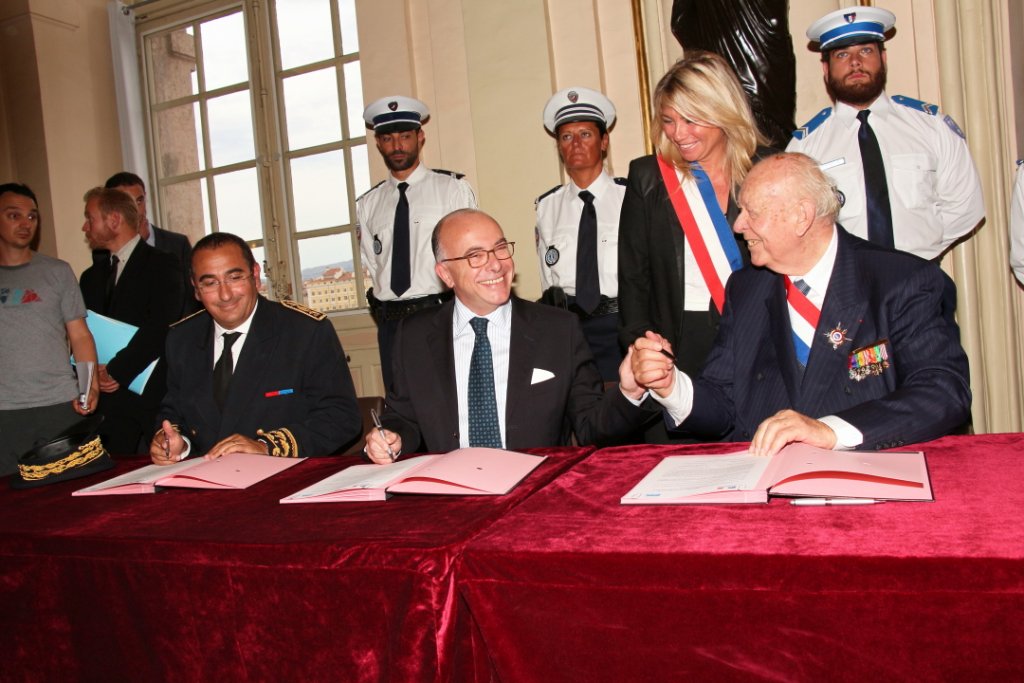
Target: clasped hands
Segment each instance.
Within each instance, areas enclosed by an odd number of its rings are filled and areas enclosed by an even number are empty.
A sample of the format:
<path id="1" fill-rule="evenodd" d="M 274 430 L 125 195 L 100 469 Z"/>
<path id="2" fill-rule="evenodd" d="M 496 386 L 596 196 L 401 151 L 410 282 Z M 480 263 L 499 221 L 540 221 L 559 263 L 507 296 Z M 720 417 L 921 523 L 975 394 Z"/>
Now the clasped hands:
<path id="1" fill-rule="evenodd" d="M 672 347 L 666 339 L 648 330 L 644 337 L 638 338 L 628 349 L 626 358 L 620 367 L 620 385 L 627 396 L 634 396 L 648 390 L 662 398 L 670 397 L 675 387 L 676 377 L 679 372 L 675 367 Z M 789 409 L 784 409 L 761 422 L 752 438 L 749 451 L 753 455 L 772 456 L 790 442 L 801 442 L 820 448 L 831 449 L 835 447 L 837 440 L 835 432 L 825 423 Z"/>

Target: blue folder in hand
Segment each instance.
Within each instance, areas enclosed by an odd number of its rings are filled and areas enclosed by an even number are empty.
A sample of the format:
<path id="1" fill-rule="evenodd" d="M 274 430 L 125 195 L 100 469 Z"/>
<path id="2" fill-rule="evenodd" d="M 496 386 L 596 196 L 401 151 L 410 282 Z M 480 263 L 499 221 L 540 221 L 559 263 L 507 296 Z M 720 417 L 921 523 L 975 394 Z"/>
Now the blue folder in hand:
<path id="1" fill-rule="evenodd" d="M 95 341 L 99 364 L 106 364 L 131 341 L 138 330 L 136 326 L 128 324 L 89 310 L 86 319 L 87 325 Z M 157 361 L 153 360 L 129 385 L 129 390 L 141 395 L 155 368 Z"/>

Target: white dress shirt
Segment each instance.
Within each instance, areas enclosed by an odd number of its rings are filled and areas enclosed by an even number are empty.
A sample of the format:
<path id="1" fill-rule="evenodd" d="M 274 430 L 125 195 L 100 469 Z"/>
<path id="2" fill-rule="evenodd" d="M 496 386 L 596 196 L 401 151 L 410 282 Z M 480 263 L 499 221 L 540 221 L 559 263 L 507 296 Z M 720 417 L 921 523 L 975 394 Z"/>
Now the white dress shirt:
<path id="1" fill-rule="evenodd" d="M 952 119 L 937 112 L 933 114 L 922 107 L 930 106 L 908 98 L 898 98 L 905 104 L 897 104 L 884 92 L 870 106 L 869 123 L 876 136 L 882 154 L 890 200 L 895 248 L 929 259 L 937 257 L 953 242 L 973 229 L 986 214 L 978 174 L 966 143 Z M 855 108 L 840 102 L 835 107 L 824 110 L 796 133 L 786 151 L 806 153 L 818 162 L 846 199 L 837 221 L 851 234 L 867 239 L 866 193 L 858 137 L 860 125 Z"/>
<path id="2" fill-rule="evenodd" d="M 1017 279 L 1024 285 L 1024 164 L 1018 162 L 1016 179 L 1011 198 L 1010 215 L 1010 262 Z"/>
<path id="3" fill-rule="evenodd" d="M 445 287 L 434 271 L 435 262 L 430 244 L 432 232 L 437 222 L 451 211 L 462 208 L 476 208 L 477 204 L 474 192 L 467 181 L 443 171 L 436 171 L 419 164 L 403 182 L 391 175 L 355 201 L 362 263 L 372 278 L 374 296 L 382 302 L 397 299 L 391 287 L 392 249 L 395 211 L 400 197 L 398 182 L 410 184 L 405 193 L 409 203 L 410 233 L 410 288 L 400 297 L 404 300 L 440 293 Z"/>
<path id="4" fill-rule="evenodd" d="M 487 335 L 491 347 L 497 412 L 502 444 L 506 444 L 506 412 L 511 326 L 511 300 L 485 316 L 477 316 L 456 298 L 452 326 L 456 384 L 458 404 L 460 447 L 469 447 L 469 408 L 468 393 L 470 366 L 476 335 L 469 323 L 475 316 L 488 318 Z"/>

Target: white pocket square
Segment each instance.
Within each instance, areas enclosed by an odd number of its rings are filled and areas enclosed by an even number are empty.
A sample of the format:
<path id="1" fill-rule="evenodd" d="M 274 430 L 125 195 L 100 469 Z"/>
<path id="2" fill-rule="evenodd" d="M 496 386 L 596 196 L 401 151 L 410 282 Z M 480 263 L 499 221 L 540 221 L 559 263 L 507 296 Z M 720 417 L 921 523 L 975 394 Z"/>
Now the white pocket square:
<path id="1" fill-rule="evenodd" d="M 531 386 L 548 380 L 554 377 L 553 373 L 547 370 L 539 368 L 534 368 L 531 380 Z"/>

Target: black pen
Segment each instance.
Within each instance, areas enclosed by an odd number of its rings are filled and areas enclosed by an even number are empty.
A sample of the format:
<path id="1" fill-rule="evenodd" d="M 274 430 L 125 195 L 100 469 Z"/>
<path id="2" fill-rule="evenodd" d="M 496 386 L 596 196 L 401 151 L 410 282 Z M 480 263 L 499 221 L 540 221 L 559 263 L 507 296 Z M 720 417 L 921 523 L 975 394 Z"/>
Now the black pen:
<path id="1" fill-rule="evenodd" d="M 662 348 L 659 352 L 671 360 L 674 361 L 675 359 L 674 355 L 666 349 Z"/>

